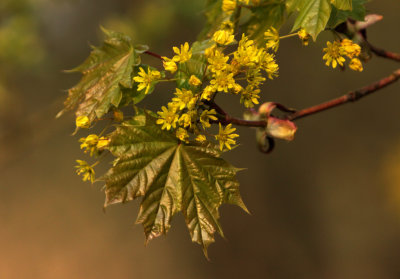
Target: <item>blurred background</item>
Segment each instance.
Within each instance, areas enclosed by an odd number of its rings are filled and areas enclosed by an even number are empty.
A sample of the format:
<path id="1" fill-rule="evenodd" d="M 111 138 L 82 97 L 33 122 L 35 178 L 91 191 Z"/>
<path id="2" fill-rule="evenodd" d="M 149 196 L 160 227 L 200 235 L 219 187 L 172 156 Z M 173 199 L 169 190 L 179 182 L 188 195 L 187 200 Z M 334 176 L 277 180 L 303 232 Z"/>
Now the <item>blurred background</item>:
<path id="1" fill-rule="evenodd" d="M 202 11 L 205 0 L 150 0 L 146 1 L 120 0 L 0 0 L 0 278 L 8 279 L 21 278 L 61 279 L 68 278 L 167 278 L 242 278 L 373 279 L 400 278 L 400 109 L 400 82 L 356 102 L 297 121 L 299 128 L 294 143 L 279 142 L 271 155 L 260 154 L 256 148 L 254 130 L 241 128 L 241 146 L 225 156 L 236 166 L 248 169 L 239 173 L 242 196 L 252 214 L 248 215 L 238 208 L 226 205 L 221 208 L 221 220 L 227 241 L 220 238 L 209 248 L 210 262 L 205 259 L 201 249 L 191 242 L 182 216 L 176 216 L 168 236 L 153 241 L 145 248 L 142 227 L 134 224 L 138 210 L 139 201 L 110 207 L 105 214 L 102 209 L 104 198 L 100 184 L 85 184 L 74 172 L 75 159 L 84 158 L 76 141 L 85 133 L 74 136 L 74 113 L 68 113 L 56 121 L 55 116 L 61 108 L 68 89 L 78 82 L 80 75 L 61 72 L 79 64 L 89 55 L 89 44 L 101 44 L 100 26 L 129 34 L 136 43 L 149 44 L 152 51 L 169 56 L 173 45 L 194 41 L 204 22 Z M 366 66 L 363 73 L 328 69 L 322 61 L 322 49 L 331 36 L 323 33 L 316 44 L 304 48 L 297 39 L 282 41 L 278 57 L 281 77 L 266 83 L 262 93 L 264 101 L 276 101 L 295 108 L 303 108 L 338 96 L 386 76 L 398 67 L 395 62 L 374 57 Z M 384 15 L 384 20 L 369 29 L 370 43 L 388 50 L 400 52 L 399 22 L 400 1 L 374 0 L 367 5 L 371 12 Z M 170 97 L 161 86 L 143 105 L 156 109 Z M 234 97 L 224 106 L 232 115 L 241 116 L 242 108 Z M 159 67 L 161 62 L 147 56 L 145 62 Z M 282 29 L 283 34 L 289 30 L 287 26 Z"/>

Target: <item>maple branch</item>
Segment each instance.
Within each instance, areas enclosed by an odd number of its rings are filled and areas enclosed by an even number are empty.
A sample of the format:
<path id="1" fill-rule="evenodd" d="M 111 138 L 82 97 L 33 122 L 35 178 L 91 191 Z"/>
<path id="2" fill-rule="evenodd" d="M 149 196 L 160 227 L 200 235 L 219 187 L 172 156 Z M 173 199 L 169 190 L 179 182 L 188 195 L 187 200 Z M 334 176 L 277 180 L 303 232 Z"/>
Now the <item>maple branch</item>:
<path id="1" fill-rule="evenodd" d="M 380 80 L 369 85 L 363 87 L 357 90 L 353 90 L 342 96 L 317 105 L 303 109 L 287 115 L 285 119 L 292 121 L 321 112 L 350 102 L 354 102 L 391 84 L 395 82 L 400 79 L 400 68 L 388 76 L 383 78 Z M 208 105 L 214 108 L 221 114 L 223 115 L 219 117 L 219 123 L 226 125 L 230 123 L 240 126 L 255 127 L 266 127 L 266 121 L 253 121 L 240 119 L 232 117 L 226 113 L 221 113 L 222 109 L 216 104 L 213 102 Z"/>
<path id="2" fill-rule="evenodd" d="M 220 123 L 224 125 L 233 124 L 240 126 L 257 127 L 265 127 L 267 122 L 263 121 L 255 121 L 240 119 L 233 117 L 232 117 L 228 114 L 218 105 L 213 101 L 208 101 L 204 103 L 216 110 L 215 111 L 220 115 L 216 115 L 218 116 L 218 121 L 215 121 L 215 123 Z"/>
<path id="3" fill-rule="evenodd" d="M 372 51 L 378 56 L 394 60 L 398 62 L 400 62 L 400 54 L 383 50 L 384 49 L 377 48 L 373 46 L 371 46 L 371 51 Z"/>
<path id="4" fill-rule="evenodd" d="M 383 88 L 397 81 L 400 77 L 400 68 L 388 76 L 380 80 L 369 85 L 363 87 L 357 90 L 352 91 L 338 98 L 301 110 L 291 114 L 286 117 L 286 119 L 293 121 L 319 112 L 345 104 L 349 102 L 354 102 L 362 98 Z"/>
<path id="5" fill-rule="evenodd" d="M 370 49 L 375 55 L 385 58 L 390 59 L 395 61 L 400 62 L 400 54 L 384 50 L 385 49 L 378 48 L 372 45 L 367 41 L 366 41 Z"/>

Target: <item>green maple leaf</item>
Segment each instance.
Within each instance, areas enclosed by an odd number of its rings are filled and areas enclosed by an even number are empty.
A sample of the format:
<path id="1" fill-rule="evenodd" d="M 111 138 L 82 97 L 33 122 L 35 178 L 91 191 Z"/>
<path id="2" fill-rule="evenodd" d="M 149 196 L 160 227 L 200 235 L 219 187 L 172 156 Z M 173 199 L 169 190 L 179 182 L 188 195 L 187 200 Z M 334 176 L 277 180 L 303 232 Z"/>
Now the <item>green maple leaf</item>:
<path id="1" fill-rule="evenodd" d="M 308 0 L 286 0 L 285 4 L 286 4 L 287 11 L 290 13 L 296 11 L 300 9 L 304 6 L 304 3 Z"/>
<path id="2" fill-rule="evenodd" d="M 331 2 L 337 9 L 344 10 L 352 10 L 352 0 L 331 0 Z"/>
<path id="3" fill-rule="evenodd" d="M 139 214 L 136 223 L 142 223 L 147 240 L 154 238 L 167 233 L 171 225 L 171 219 L 177 212 L 182 212 L 193 241 L 203 246 L 204 252 L 207 256 L 207 248 L 214 240 L 214 232 L 223 233 L 219 221 L 219 207 L 224 203 L 235 204 L 247 211 L 239 193 L 239 184 L 236 178 L 237 169 L 221 158 L 221 152 L 212 146 L 202 146 L 194 143 L 184 144 L 178 141 L 174 134 L 160 129 L 152 116 L 141 113 L 134 117 L 131 121 L 125 122 L 110 135 L 111 141 L 108 149 L 117 158 L 112 168 L 104 175 L 106 199 L 105 206 L 112 204 L 126 202 L 142 196 Z"/>
<path id="4" fill-rule="evenodd" d="M 133 84 L 132 75 L 134 71 L 134 66 L 140 65 L 140 57 L 137 55 L 147 50 L 147 47 L 143 46 L 134 47 L 131 42 L 130 38 L 121 33 L 111 31 L 102 29 L 106 37 L 104 43 L 101 47 L 94 47 L 89 57 L 79 66 L 68 72 L 81 72 L 83 76 L 79 83 L 68 91 L 69 95 L 65 103 L 65 109 L 59 113 L 58 117 L 66 110 L 71 110 L 77 107 L 76 116 L 84 115 L 88 116 L 91 121 L 102 116 L 107 113 L 112 106 L 118 107 L 123 97 L 123 88 L 132 88 Z"/>
<path id="5" fill-rule="evenodd" d="M 328 22 L 328 27 L 330 28 L 334 28 L 341 23 L 346 21 L 349 18 L 354 19 L 352 20 L 364 21 L 366 13 L 366 10 L 365 5 L 367 2 L 367 0 L 353 0 L 352 3 L 352 9 L 350 10 L 341 10 L 337 8 L 333 7 L 331 15 L 330 18 Z"/>
<path id="6" fill-rule="evenodd" d="M 259 45 L 265 44 L 264 36 L 264 32 L 268 30 L 270 27 L 274 27 L 279 30 L 285 19 L 285 3 L 274 3 L 258 7 L 251 7 L 251 16 L 249 20 L 245 23 L 243 25 L 244 32 Z"/>
<path id="7" fill-rule="evenodd" d="M 315 40 L 319 33 L 324 30 L 327 24 L 331 14 L 332 6 L 329 0 L 309 0 L 307 1 L 296 1 L 302 6 L 298 6 L 295 8 L 299 9 L 299 13 L 294 23 L 293 30 L 304 28 Z"/>

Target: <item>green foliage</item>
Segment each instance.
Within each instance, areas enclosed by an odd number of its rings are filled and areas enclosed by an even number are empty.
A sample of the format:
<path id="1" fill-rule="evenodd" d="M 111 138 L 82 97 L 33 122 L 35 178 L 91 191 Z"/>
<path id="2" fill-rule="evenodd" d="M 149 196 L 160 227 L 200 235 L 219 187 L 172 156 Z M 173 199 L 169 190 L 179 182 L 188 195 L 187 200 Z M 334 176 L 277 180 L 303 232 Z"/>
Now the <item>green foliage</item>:
<path id="1" fill-rule="evenodd" d="M 332 0 L 331 2 L 337 9 L 344 10 L 352 10 L 352 0 Z"/>
<path id="2" fill-rule="evenodd" d="M 183 63 L 179 65 L 179 70 L 176 75 L 177 81 L 177 88 L 183 88 L 190 89 L 191 87 L 188 81 L 191 75 L 195 75 L 198 79 L 203 79 L 206 72 L 206 68 L 207 66 L 206 62 L 206 58 L 204 54 L 204 50 L 212 45 L 212 41 L 208 40 L 200 41 L 195 42 L 192 46 L 192 57 L 187 63 Z"/>
<path id="3" fill-rule="evenodd" d="M 328 23 L 328 27 L 330 28 L 334 28 L 335 27 L 339 24 L 346 21 L 349 18 L 359 21 L 364 21 L 364 20 L 366 13 L 365 5 L 367 1 L 368 0 L 353 0 L 352 3 L 352 9 L 350 10 L 340 10 L 339 8 L 333 7 L 330 18 Z"/>
<path id="4" fill-rule="evenodd" d="M 244 29 L 244 33 L 248 34 L 250 38 L 256 41 L 260 44 L 265 42 L 263 37 L 265 32 L 272 27 L 279 29 L 284 22 L 285 18 L 285 12 L 286 8 L 284 3 L 276 3 L 272 2 L 272 3 L 261 7 L 257 7 L 251 8 L 251 16 L 249 20 L 242 26 Z"/>
<path id="5" fill-rule="evenodd" d="M 329 0 L 310 0 L 306 1 L 300 9 L 299 14 L 294 24 L 293 29 L 294 30 L 301 28 L 304 28 L 315 40 L 318 34 L 325 29 L 325 27 L 329 19 L 332 7 Z"/>
<path id="6" fill-rule="evenodd" d="M 216 31 L 223 21 L 229 19 L 236 22 L 240 13 L 240 9 L 248 9 L 251 14 L 248 20 L 240 25 L 243 31 L 258 42 L 264 42 L 263 38 L 263 33 L 272 26 L 279 29 L 286 20 L 288 15 L 297 13 L 294 25 L 292 30 L 296 30 L 302 28 L 316 40 L 320 32 L 324 31 L 327 26 L 332 28 L 349 18 L 363 21 L 365 14 L 365 6 L 366 0 L 300 0 L 262 1 L 258 4 L 244 6 L 238 5 L 236 13 L 229 15 L 224 14 L 221 8 L 222 0 L 208 0 L 206 8 L 207 24 L 202 33 L 202 39 Z"/>
<path id="7" fill-rule="evenodd" d="M 112 106 L 118 107 L 123 97 L 122 92 L 124 88 L 132 88 L 133 84 L 132 80 L 132 76 L 134 72 L 134 66 L 140 65 L 140 59 L 138 55 L 148 49 L 142 46 L 135 48 L 132 43 L 130 38 L 120 33 L 115 32 L 102 29 L 106 37 L 102 47 L 93 47 L 93 51 L 83 64 L 69 71 L 72 72 L 81 72 L 83 76 L 80 82 L 74 87 L 69 90 L 69 96 L 65 103 L 65 110 L 73 109 L 77 106 L 76 116 L 86 115 L 92 122 L 96 117 L 100 118 L 109 111 Z"/>
<path id="8" fill-rule="evenodd" d="M 315 40 L 319 33 L 323 31 L 327 26 L 329 20 L 329 26 L 333 27 L 349 18 L 353 18 L 357 20 L 364 20 L 365 11 L 364 6 L 365 0 L 336 0 L 332 1 L 328 0 L 290 0 L 290 9 L 293 10 L 297 9 L 299 13 L 294 24 L 293 29 L 304 28 Z"/>
<path id="9" fill-rule="evenodd" d="M 214 239 L 215 232 L 223 235 L 219 220 L 219 207 L 224 203 L 235 204 L 246 210 L 239 193 L 239 184 L 236 178 L 237 169 L 221 158 L 222 150 L 232 148 L 238 136 L 231 124 L 246 123 L 242 120 L 230 123 L 231 117 L 214 101 L 217 94 L 239 95 L 241 103 L 247 108 L 252 108 L 259 103 L 261 84 L 278 76 L 279 67 L 274 56 L 282 38 L 297 37 L 307 46 L 310 36 L 316 39 L 320 32 L 336 26 L 349 18 L 362 20 L 365 14 L 365 0 L 271 0 L 259 1 L 208 0 L 205 11 L 207 23 L 198 40 L 192 44 L 186 43 L 173 48 L 175 55 L 170 58 L 146 52 L 162 60 L 165 72 L 141 63 L 140 55 L 148 50 L 147 46 L 134 45 L 130 38 L 124 34 L 102 29 L 106 37 L 102 47 L 94 47 L 90 55 L 83 64 L 69 72 L 81 72 L 83 76 L 79 83 L 69 90 L 69 95 L 65 103 L 65 110 L 76 109 L 78 127 L 88 128 L 109 112 L 114 111 L 115 131 L 103 136 L 108 127 L 99 136 L 95 135 L 81 139 L 81 148 L 89 148 L 91 155 L 100 156 L 107 150 L 116 157 L 112 167 L 101 179 L 105 181 L 106 205 L 128 202 L 138 197 L 142 197 L 137 223 L 142 223 L 147 240 L 166 234 L 171 226 L 171 218 L 182 211 L 193 242 L 201 244 L 205 252 Z M 261 150 L 268 152 L 273 139 L 293 140 L 297 127 L 292 121 L 272 116 L 270 112 L 276 107 L 288 111 L 276 103 L 268 102 L 260 106 L 258 113 L 247 114 L 247 119 L 257 122 L 257 139 Z M 158 82 L 176 82 L 176 87 L 173 99 L 157 113 L 136 109 L 136 116 L 127 120 L 118 109 L 141 102 L 146 95 L 151 93 Z M 349 68 L 362 72 L 362 62 L 357 58 L 361 51 L 360 46 L 342 36 L 342 40 L 328 42 L 323 58 L 328 66 L 344 66 L 346 56 L 350 59 Z M 87 180 L 94 180 L 94 167 L 98 162 L 91 165 L 81 160 L 77 170 Z M 295 18 L 293 30 L 297 32 L 280 37 L 279 29 L 293 14 Z M 219 134 L 213 134 L 207 131 L 214 124 L 218 124 Z M 219 141 L 219 149 L 209 142 L 211 138 Z"/>
<path id="10" fill-rule="evenodd" d="M 121 124 L 110 136 L 111 142 L 107 148 L 117 158 L 113 166 L 103 178 L 106 182 L 105 190 L 106 194 L 106 201 L 105 206 L 116 203 L 127 202 L 143 195 L 137 222 L 143 224 L 147 240 L 167 233 L 170 227 L 171 219 L 177 212 L 182 211 L 193 242 L 202 244 L 205 254 L 208 246 L 214 241 L 214 234 L 217 230 L 222 236 L 222 230 L 220 226 L 218 208 L 223 203 L 235 204 L 246 210 L 239 193 L 239 184 L 235 176 L 238 170 L 222 159 L 218 150 L 211 146 L 203 146 L 195 143 L 183 144 L 178 141 L 174 134 L 162 130 L 153 117 L 145 113 L 140 113 L 131 120 Z"/>

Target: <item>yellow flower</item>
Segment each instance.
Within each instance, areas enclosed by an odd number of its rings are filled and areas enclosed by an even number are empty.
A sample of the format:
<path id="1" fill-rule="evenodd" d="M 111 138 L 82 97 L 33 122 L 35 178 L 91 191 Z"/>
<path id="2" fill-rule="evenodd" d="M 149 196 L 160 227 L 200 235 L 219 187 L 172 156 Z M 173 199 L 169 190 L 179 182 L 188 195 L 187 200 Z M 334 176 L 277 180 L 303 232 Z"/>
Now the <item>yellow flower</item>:
<path id="1" fill-rule="evenodd" d="M 185 127 L 191 127 L 192 125 L 192 118 L 193 120 L 196 116 L 196 111 L 192 110 L 193 111 L 189 111 L 186 113 L 182 114 L 180 118 L 179 119 L 179 125 Z"/>
<path id="2" fill-rule="evenodd" d="M 192 56 L 192 52 L 193 51 L 189 50 L 189 45 L 186 41 L 184 45 L 183 46 L 182 44 L 180 49 L 177 47 L 173 47 L 173 51 L 174 51 L 176 55 L 172 58 L 173 61 L 182 63 L 188 61 L 191 57 Z"/>
<path id="3" fill-rule="evenodd" d="M 174 94 L 178 97 L 172 98 L 172 100 L 178 109 L 181 110 L 185 108 L 186 107 L 189 109 L 193 108 L 195 106 L 197 99 L 198 98 L 194 96 L 191 90 L 182 89 L 176 88 L 176 93 Z"/>
<path id="4" fill-rule="evenodd" d="M 259 100 L 260 96 L 258 94 L 260 93 L 260 89 L 255 89 L 249 86 L 247 86 L 245 91 L 243 91 L 241 96 L 240 103 L 243 103 L 246 108 L 250 108 L 254 107 L 254 104 L 259 104 L 258 98 Z"/>
<path id="5" fill-rule="evenodd" d="M 80 137 L 79 142 L 83 142 L 82 143 L 80 146 L 81 149 L 85 149 L 84 152 L 85 153 L 89 151 L 90 151 L 90 156 L 92 156 L 97 150 L 97 145 L 99 138 L 96 134 L 90 134 L 85 138 L 81 138 Z"/>
<path id="6" fill-rule="evenodd" d="M 216 73 L 214 79 L 211 80 L 210 83 L 217 91 L 221 91 L 228 92 L 228 90 L 234 88 L 235 84 L 235 81 L 233 77 L 233 73 L 229 73 L 225 71 L 221 71 Z"/>
<path id="7" fill-rule="evenodd" d="M 217 46 L 218 45 L 214 44 L 213 45 L 209 47 L 204 50 L 204 53 L 207 58 L 215 55 L 214 54 L 214 53 L 217 48 Z"/>
<path id="8" fill-rule="evenodd" d="M 109 145 L 107 144 L 109 144 L 111 140 L 105 137 L 100 137 L 98 140 L 96 147 L 98 149 L 102 149 L 107 146 Z"/>
<path id="9" fill-rule="evenodd" d="M 186 130 L 182 128 L 178 128 L 176 132 L 176 137 L 180 140 L 187 143 L 188 141 L 189 136 L 187 131 Z"/>
<path id="10" fill-rule="evenodd" d="M 306 46 L 309 44 L 309 39 L 311 38 L 310 34 L 307 33 L 303 27 L 302 29 L 300 29 L 297 33 L 298 37 L 302 40 L 302 44 Z"/>
<path id="11" fill-rule="evenodd" d="M 222 22 L 219 28 L 219 29 L 224 30 L 229 30 L 231 34 L 232 33 L 233 33 L 234 28 L 234 24 L 233 22 L 229 20 L 226 20 Z"/>
<path id="12" fill-rule="evenodd" d="M 175 62 L 173 60 L 166 57 L 162 57 L 163 59 L 163 66 L 165 70 L 170 72 L 173 73 L 177 70 L 177 66 Z"/>
<path id="13" fill-rule="evenodd" d="M 205 135 L 201 135 L 201 134 L 197 136 L 195 140 L 201 143 L 202 143 L 206 141 L 206 136 Z"/>
<path id="14" fill-rule="evenodd" d="M 213 72 L 221 71 L 226 69 L 228 65 L 226 62 L 229 60 L 229 57 L 224 55 L 225 54 L 217 49 L 213 52 L 213 53 L 208 59 L 209 65 L 208 69 Z"/>
<path id="15" fill-rule="evenodd" d="M 236 95 L 237 94 L 243 90 L 243 87 L 239 84 L 235 83 L 233 86 L 233 91 Z"/>
<path id="16" fill-rule="evenodd" d="M 353 43 L 351 40 L 347 39 L 343 39 L 340 44 L 341 44 L 341 48 L 344 50 L 346 57 L 347 55 L 350 59 L 354 57 L 358 57 L 360 55 L 361 51 L 361 47 L 357 44 Z"/>
<path id="17" fill-rule="evenodd" d="M 254 88 L 260 86 L 266 79 L 261 75 L 260 68 L 255 68 L 257 69 L 249 70 L 247 73 L 246 79 L 250 86 Z"/>
<path id="18" fill-rule="evenodd" d="M 156 122 L 157 124 L 162 125 L 162 129 L 165 129 L 170 130 L 172 126 L 172 128 L 176 128 L 176 124 L 178 121 L 178 116 L 176 113 L 176 107 L 172 105 L 169 102 L 168 106 L 168 110 L 165 106 L 162 106 L 162 111 L 156 113 L 159 114 L 159 117 Z"/>
<path id="19" fill-rule="evenodd" d="M 261 67 L 267 74 L 269 79 L 273 79 L 273 78 L 278 76 L 279 67 L 275 60 L 275 58 L 274 54 L 268 53 L 264 51 L 259 57 Z"/>
<path id="20" fill-rule="evenodd" d="M 332 62 L 332 67 L 336 69 L 337 64 L 343 66 L 343 63 L 346 59 L 342 56 L 346 54 L 340 43 L 338 41 L 334 41 L 333 44 L 328 41 L 327 44 L 327 48 L 322 49 L 325 53 L 324 57 L 323 55 L 323 60 L 326 60 L 326 65 L 329 66 Z"/>
<path id="21" fill-rule="evenodd" d="M 76 119 L 76 127 L 83 128 L 89 128 L 90 126 L 90 119 L 86 116 L 78 116 Z"/>
<path id="22" fill-rule="evenodd" d="M 361 61 L 357 58 L 353 58 L 350 62 L 349 66 L 350 68 L 351 69 L 355 71 L 359 71 L 359 72 L 363 71 L 363 67 Z"/>
<path id="23" fill-rule="evenodd" d="M 201 80 L 194 75 L 191 75 L 189 79 L 189 84 L 193 86 L 197 86 L 201 85 L 202 81 L 201 83 Z"/>
<path id="24" fill-rule="evenodd" d="M 224 129 L 221 124 L 220 122 L 219 124 L 219 134 L 217 135 L 215 135 L 216 140 L 218 140 L 220 145 L 220 150 L 222 151 L 226 146 L 230 151 L 232 143 L 233 144 L 236 144 L 236 140 L 233 139 L 237 137 L 240 135 L 236 134 L 232 134 L 235 130 L 236 132 L 236 128 L 232 128 L 232 124 L 228 124 Z"/>
<path id="25" fill-rule="evenodd" d="M 160 79 L 161 75 L 159 71 L 153 70 L 152 71 L 149 67 L 147 74 L 141 66 L 139 69 L 140 71 L 139 76 L 135 76 L 133 79 L 134 81 L 139 83 L 138 88 L 139 91 L 145 89 L 145 94 L 148 94 L 149 91 L 152 83 L 154 81 Z"/>
<path id="26" fill-rule="evenodd" d="M 208 86 L 206 87 L 205 87 L 201 95 L 201 99 L 207 100 L 210 101 L 213 94 L 216 90 L 213 86 Z"/>
<path id="27" fill-rule="evenodd" d="M 276 53 L 279 47 L 279 40 L 280 42 L 279 32 L 273 27 L 269 28 L 264 34 L 265 39 L 267 40 L 266 47 L 268 49 L 270 49 L 274 51 Z"/>
<path id="28" fill-rule="evenodd" d="M 88 163 L 82 160 L 76 160 L 76 162 L 80 165 L 75 166 L 76 169 L 77 167 L 76 173 L 79 175 L 83 174 L 83 181 L 90 180 L 92 184 L 93 183 L 95 178 L 95 172 L 92 166 L 89 166 Z"/>
<path id="29" fill-rule="evenodd" d="M 225 30 L 219 30 L 215 32 L 212 39 L 217 43 L 220 45 L 228 45 L 234 41 L 234 35 L 232 35 L 232 32 Z"/>
<path id="30" fill-rule="evenodd" d="M 217 120 L 217 117 L 215 116 L 216 112 L 215 109 L 210 109 L 212 110 L 204 110 L 200 116 L 200 118 L 199 119 L 203 127 L 203 128 L 207 128 L 211 127 L 211 124 L 208 122 L 211 120 Z"/>
<path id="31" fill-rule="evenodd" d="M 228 14 L 232 14 L 236 7 L 236 0 L 223 0 L 222 3 L 222 10 Z"/>
<path id="32" fill-rule="evenodd" d="M 250 67 L 255 66 L 255 63 L 257 63 L 258 57 L 258 48 L 254 45 L 254 41 L 249 39 L 243 33 L 242 38 L 239 42 L 238 49 L 234 53 L 234 61 L 235 61 L 242 66 L 245 66 Z"/>

